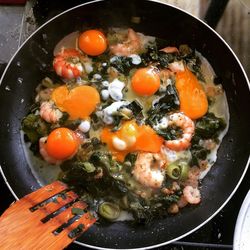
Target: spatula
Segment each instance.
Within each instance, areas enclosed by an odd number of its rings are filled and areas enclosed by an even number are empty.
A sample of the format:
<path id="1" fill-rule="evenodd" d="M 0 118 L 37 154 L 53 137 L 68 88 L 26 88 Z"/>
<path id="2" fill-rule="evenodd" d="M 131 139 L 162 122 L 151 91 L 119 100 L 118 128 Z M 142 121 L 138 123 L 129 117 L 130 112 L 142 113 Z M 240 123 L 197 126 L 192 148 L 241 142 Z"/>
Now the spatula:
<path id="1" fill-rule="evenodd" d="M 82 201 L 79 201 L 77 194 L 70 190 L 67 185 L 59 181 L 56 181 L 51 184 L 44 187 L 24 197 L 11 205 L 0 217 L 0 249 L 3 250 L 16 250 L 14 249 L 23 250 L 33 249 L 46 250 L 51 249 L 56 250 L 63 249 L 78 237 L 92 225 L 97 220 L 91 213 L 86 210 L 87 204 Z"/>

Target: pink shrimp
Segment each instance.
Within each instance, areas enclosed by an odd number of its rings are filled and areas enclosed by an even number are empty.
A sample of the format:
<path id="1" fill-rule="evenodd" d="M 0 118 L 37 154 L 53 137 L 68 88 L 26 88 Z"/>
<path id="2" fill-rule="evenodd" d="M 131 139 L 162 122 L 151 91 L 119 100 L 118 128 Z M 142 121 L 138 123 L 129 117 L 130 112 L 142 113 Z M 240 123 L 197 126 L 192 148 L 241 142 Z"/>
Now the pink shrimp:
<path id="1" fill-rule="evenodd" d="M 174 203 L 170 205 L 168 209 L 167 208 L 168 213 L 173 214 L 177 214 L 179 212 L 179 208 L 177 203 Z"/>
<path id="2" fill-rule="evenodd" d="M 46 102 L 42 102 L 40 108 L 40 114 L 41 118 L 43 118 L 46 122 L 51 123 L 57 123 L 59 120 L 63 115 L 61 111 L 55 107 L 53 102 L 49 101 L 44 101 Z"/>
<path id="3" fill-rule="evenodd" d="M 177 202 L 178 207 L 181 208 L 185 207 L 188 203 L 185 197 L 183 196 L 185 195 L 181 195 L 179 200 Z"/>
<path id="4" fill-rule="evenodd" d="M 80 61 L 81 54 L 78 50 L 74 49 L 65 49 L 63 48 L 55 57 L 53 62 L 53 66 L 57 74 L 62 77 L 67 79 L 71 79 L 79 77 L 82 73 L 84 69 Z"/>
<path id="5" fill-rule="evenodd" d="M 199 178 L 201 173 L 201 169 L 198 167 L 194 166 L 191 168 L 190 169 L 188 173 L 188 177 L 182 184 L 185 186 L 191 186 L 195 188 L 197 188 L 199 183 Z"/>
<path id="6" fill-rule="evenodd" d="M 132 173 L 136 180 L 143 185 L 147 187 L 156 188 L 160 188 L 162 185 L 164 178 L 164 170 L 163 166 L 165 165 L 166 161 L 164 157 L 160 154 L 146 153 L 139 153 L 133 170 Z"/>
<path id="7" fill-rule="evenodd" d="M 46 146 L 47 137 L 42 137 L 41 139 L 40 137 L 39 144 L 39 151 L 44 160 L 49 163 L 52 164 L 58 165 L 62 163 L 62 161 L 60 160 L 58 160 L 52 157 L 47 153 Z"/>
<path id="8" fill-rule="evenodd" d="M 175 151 L 179 151 L 187 149 L 190 145 L 191 144 L 190 142 L 194 133 L 195 126 L 193 121 L 182 113 L 174 113 L 169 116 L 169 120 L 168 125 L 176 125 L 176 126 L 181 128 L 183 132 L 181 138 L 173 140 L 166 140 L 165 142 L 165 146 L 170 149 Z"/>
<path id="9" fill-rule="evenodd" d="M 199 189 L 197 188 L 195 188 L 191 186 L 186 186 L 183 190 L 183 195 L 187 202 L 191 204 L 196 204 L 200 203 L 201 199 L 201 195 Z"/>
<path id="10" fill-rule="evenodd" d="M 128 30 L 128 34 L 127 39 L 123 43 L 119 43 L 115 45 L 111 45 L 110 48 L 111 53 L 116 55 L 119 56 L 127 56 L 138 53 L 142 46 L 142 44 L 139 36 L 133 29 L 129 28 Z"/>
<path id="11" fill-rule="evenodd" d="M 175 47 L 166 47 L 160 50 L 161 51 L 162 51 L 166 53 L 179 53 L 179 50 Z"/>

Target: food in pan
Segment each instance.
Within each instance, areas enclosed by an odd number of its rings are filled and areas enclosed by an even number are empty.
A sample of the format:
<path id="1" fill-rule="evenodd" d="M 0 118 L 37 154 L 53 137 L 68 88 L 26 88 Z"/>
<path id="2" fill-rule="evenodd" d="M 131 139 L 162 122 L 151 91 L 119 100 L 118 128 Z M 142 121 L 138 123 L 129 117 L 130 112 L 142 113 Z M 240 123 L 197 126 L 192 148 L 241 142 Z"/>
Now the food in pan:
<path id="1" fill-rule="evenodd" d="M 140 223 L 147 223 L 154 218 L 178 213 L 182 207 L 197 205 L 202 201 L 202 179 L 216 161 L 216 155 L 221 141 L 227 130 L 229 117 L 226 97 L 219 78 L 217 78 L 208 62 L 199 52 L 185 44 L 174 46 L 163 40 L 137 32 L 132 29 L 111 28 L 105 31 L 91 29 L 70 34 L 67 42 L 67 36 L 54 50 L 53 70 L 39 84 L 36 89 L 37 95 L 28 115 L 23 118 L 22 125 L 25 141 L 34 155 L 35 165 L 44 165 L 38 170 L 42 176 L 51 175 L 43 178 L 48 181 L 54 178 L 53 171 L 59 173 L 58 178 L 67 183 L 87 202 L 91 208 L 104 218 L 111 221 L 124 218 L 133 220 Z"/>

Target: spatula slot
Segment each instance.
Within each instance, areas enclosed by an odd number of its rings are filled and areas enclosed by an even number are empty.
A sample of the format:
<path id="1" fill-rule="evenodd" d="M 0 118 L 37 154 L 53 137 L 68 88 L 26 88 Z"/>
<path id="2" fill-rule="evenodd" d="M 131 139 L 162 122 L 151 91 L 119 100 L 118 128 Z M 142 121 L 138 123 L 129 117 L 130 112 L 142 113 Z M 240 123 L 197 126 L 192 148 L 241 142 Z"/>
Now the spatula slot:
<path id="1" fill-rule="evenodd" d="M 60 208 L 47 216 L 42 219 L 41 218 L 41 222 L 45 223 L 49 221 L 51 219 L 55 217 L 61 213 L 74 204 L 77 200 L 74 200 L 70 202 Z"/>
<path id="2" fill-rule="evenodd" d="M 54 235 L 58 235 L 60 233 L 66 228 L 72 224 L 77 220 L 81 218 L 81 215 L 76 215 L 71 218 L 65 223 L 64 223 L 59 227 L 55 230 L 53 232 Z"/>
<path id="3" fill-rule="evenodd" d="M 34 212 L 40 208 L 43 207 L 49 203 L 54 202 L 54 203 L 58 203 L 58 200 L 57 200 L 59 197 L 63 199 L 66 199 L 67 197 L 67 193 L 69 190 L 65 189 L 67 190 L 63 190 L 63 191 L 56 194 L 41 202 L 30 208 L 28 209 L 32 212 Z"/>

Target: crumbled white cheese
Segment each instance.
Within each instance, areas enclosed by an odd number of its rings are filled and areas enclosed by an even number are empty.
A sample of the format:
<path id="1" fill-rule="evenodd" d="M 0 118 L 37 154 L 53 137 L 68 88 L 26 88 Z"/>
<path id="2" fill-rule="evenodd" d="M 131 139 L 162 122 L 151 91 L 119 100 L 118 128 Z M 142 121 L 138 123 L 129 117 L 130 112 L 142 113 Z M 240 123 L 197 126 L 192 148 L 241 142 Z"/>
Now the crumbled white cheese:
<path id="1" fill-rule="evenodd" d="M 102 110 L 102 118 L 104 123 L 108 124 L 112 124 L 114 120 L 113 119 L 112 114 L 116 112 L 117 112 L 117 111 L 120 107 L 124 105 L 124 106 L 129 104 L 129 102 L 125 101 L 118 101 L 111 104 L 111 105 Z"/>
<path id="2" fill-rule="evenodd" d="M 133 54 L 128 57 L 132 58 L 132 63 L 135 65 L 139 65 L 141 62 L 142 61 L 140 56 L 136 54 Z"/>
<path id="3" fill-rule="evenodd" d="M 163 117 L 156 126 L 158 127 L 156 128 L 162 129 L 166 129 L 168 126 L 168 121 L 167 117 Z"/>
<path id="4" fill-rule="evenodd" d="M 83 133 L 87 133 L 90 129 L 90 122 L 88 120 L 84 120 L 82 121 L 81 122 L 79 126 L 78 125 L 79 131 L 80 129 Z"/>
<path id="5" fill-rule="evenodd" d="M 102 76 L 99 74 L 94 74 L 93 77 L 94 79 L 98 80 L 102 79 Z"/>
<path id="6" fill-rule="evenodd" d="M 125 86 L 125 83 L 117 79 L 115 79 L 109 84 L 108 88 L 109 94 L 113 100 L 118 101 L 122 100 L 123 99 L 123 95 L 122 90 Z"/>
<path id="7" fill-rule="evenodd" d="M 103 81 L 101 82 L 103 87 L 108 87 L 109 86 L 109 82 L 105 80 L 106 81 Z"/>
<path id="8" fill-rule="evenodd" d="M 84 64 L 85 72 L 88 74 L 92 72 L 93 71 L 93 67 L 91 63 L 89 62 L 85 62 Z"/>
<path id="9" fill-rule="evenodd" d="M 106 101 L 109 97 L 109 91 L 107 89 L 103 89 L 101 92 L 101 94 L 102 100 Z"/>
<path id="10" fill-rule="evenodd" d="M 112 63 L 116 61 L 118 58 L 118 56 L 114 56 L 110 58 L 110 62 Z"/>
<path id="11" fill-rule="evenodd" d="M 118 151 L 122 151 L 126 149 L 127 147 L 127 146 L 126 142 L 115 136 L 114 138 L 113 136 L 112 143 L 115 149 L 120 150 Z"/>

